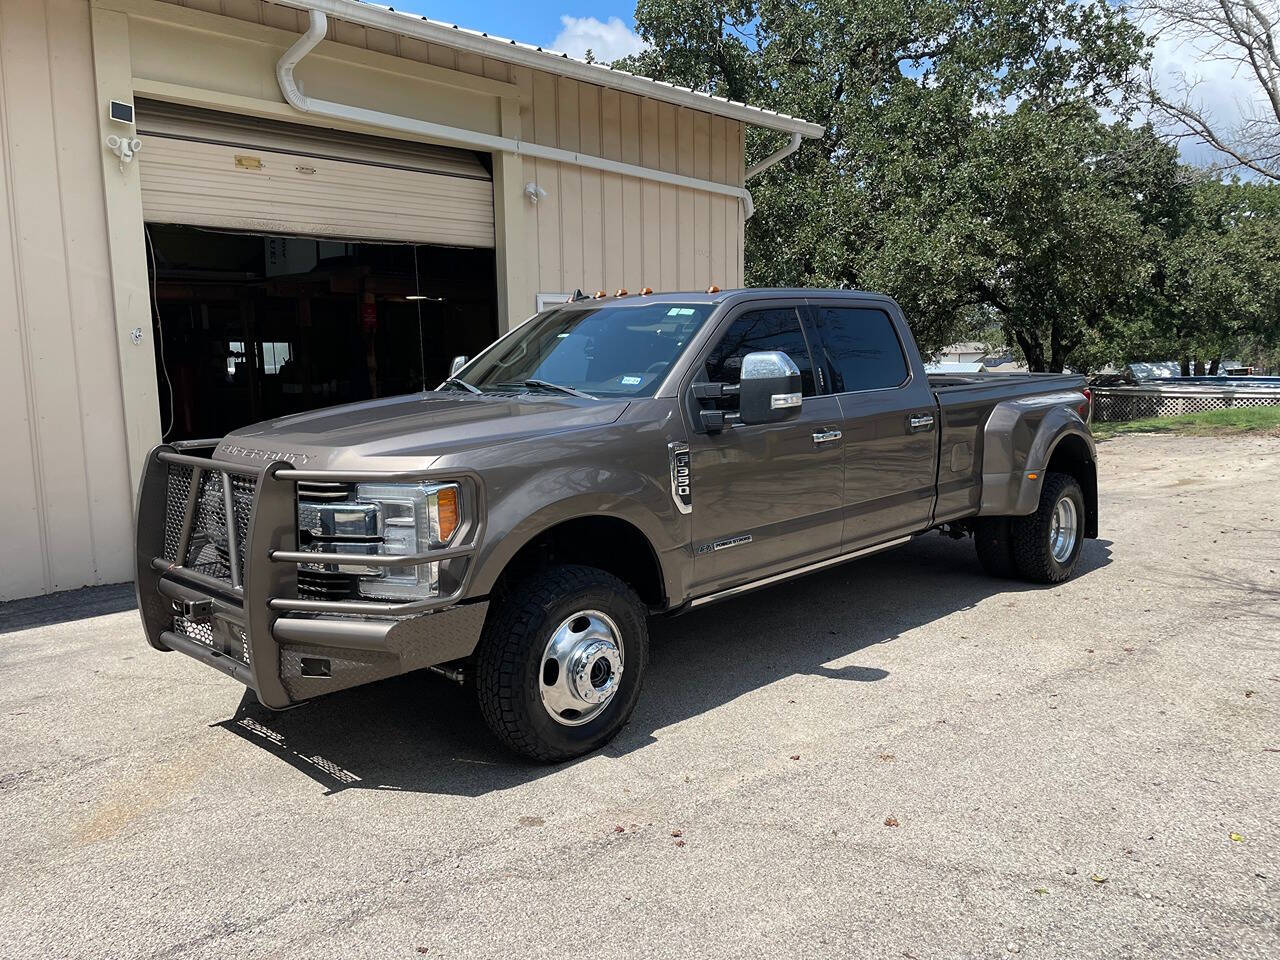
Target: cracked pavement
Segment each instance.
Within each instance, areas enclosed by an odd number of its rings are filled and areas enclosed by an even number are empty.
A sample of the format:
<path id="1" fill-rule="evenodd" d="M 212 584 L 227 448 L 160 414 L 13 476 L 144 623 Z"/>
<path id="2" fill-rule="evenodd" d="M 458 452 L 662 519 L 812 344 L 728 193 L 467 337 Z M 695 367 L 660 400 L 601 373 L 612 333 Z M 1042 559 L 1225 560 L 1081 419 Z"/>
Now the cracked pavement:
<path id="1" fill-rule="evenodd" d="M 1280 500 L 1280 437 L 1124 437 L 1100 445 L 1102 540 L 1087 543 L 1080 576 L 1048 589 L 983 577 L 970 544 L 930 535 L 903 548 L 652 626 L 652 665 L 635 718 L 609 748 L 566 766 L 531 766 L 501 752 L 462 689 L 435 675 L 414 674 L 272 715 L 251 703 L 233 681 L 190 660 L 146 647 L 128 587 L 99 588 L 0 606 L 0 852 L 0 957 L 14 957 L 792 957 L 1274 957 L 1280 949 Z"/>

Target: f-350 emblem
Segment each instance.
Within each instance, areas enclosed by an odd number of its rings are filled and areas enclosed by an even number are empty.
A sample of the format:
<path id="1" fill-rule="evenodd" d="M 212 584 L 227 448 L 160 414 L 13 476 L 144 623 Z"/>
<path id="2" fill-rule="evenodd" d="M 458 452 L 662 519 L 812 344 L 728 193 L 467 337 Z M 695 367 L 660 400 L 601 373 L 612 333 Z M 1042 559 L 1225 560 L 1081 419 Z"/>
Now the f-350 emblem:
<path id="1" fill-rule="evenodd" d="M 672 498 L 678 510 L 683 514 L 691 514 L 692 506 L 690 456 L 688 443 L 672 442 L 668 444 L 670 462 Z"/>

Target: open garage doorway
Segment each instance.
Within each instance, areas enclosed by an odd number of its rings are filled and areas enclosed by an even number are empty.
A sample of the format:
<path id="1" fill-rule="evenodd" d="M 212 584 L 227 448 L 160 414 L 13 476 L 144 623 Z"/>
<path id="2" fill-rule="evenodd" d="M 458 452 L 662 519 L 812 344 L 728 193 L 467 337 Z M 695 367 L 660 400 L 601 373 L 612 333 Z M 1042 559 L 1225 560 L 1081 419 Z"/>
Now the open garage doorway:
<path id="1" fill-rule="evenodd" d="M 451 357 L 461 354 L 473 355 L 498 336 L 495 259 L 492 249 L 334 240 L 231 232 L 149 223 L 146 228 L 154 285 L 154 324 L 162 427 L 166 441 L 217 438 L 250 423 L 326 406 L 431 389 L 447 376 Z"/>

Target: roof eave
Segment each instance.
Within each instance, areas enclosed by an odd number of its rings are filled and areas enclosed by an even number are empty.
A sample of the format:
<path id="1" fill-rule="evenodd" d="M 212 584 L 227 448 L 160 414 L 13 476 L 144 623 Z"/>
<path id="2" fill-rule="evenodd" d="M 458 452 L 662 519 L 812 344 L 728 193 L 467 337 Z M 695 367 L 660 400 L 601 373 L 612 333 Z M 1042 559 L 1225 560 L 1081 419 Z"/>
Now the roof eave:
<path id="1" fill-rule="evenodd" d="M 342 20 L 520 65 L 734 119 L 752 125 L 799 135 L 812 139 L 821 137 L 825 131 L 821 125 L 802 119 L 622 71 L 600 64 L 592 64 L 511 40 L 354 0 L 270 0 L 277 4 L 301 10 L 317 10 Z"/>

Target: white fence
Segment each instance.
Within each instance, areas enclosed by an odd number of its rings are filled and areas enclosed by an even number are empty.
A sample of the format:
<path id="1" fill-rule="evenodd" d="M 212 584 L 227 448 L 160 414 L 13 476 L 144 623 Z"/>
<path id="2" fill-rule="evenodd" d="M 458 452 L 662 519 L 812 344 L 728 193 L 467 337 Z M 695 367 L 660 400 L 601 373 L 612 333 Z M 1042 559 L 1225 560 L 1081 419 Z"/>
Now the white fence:
<path id="1" fill-rule="evenodd" d="M 1098 386 L 1092 388 L 1094 420 L 1102 423 L 1171 416 L 1232 408 L 1280 405 L 1280 381 L 1274 385 L 1248 384 L 1234 384 L 1228 381 L 1221 385 L 1204 383 L 1184 384 L 1173 383 L 1167 384 L 1152 383 L 1118 386 Z"/>

